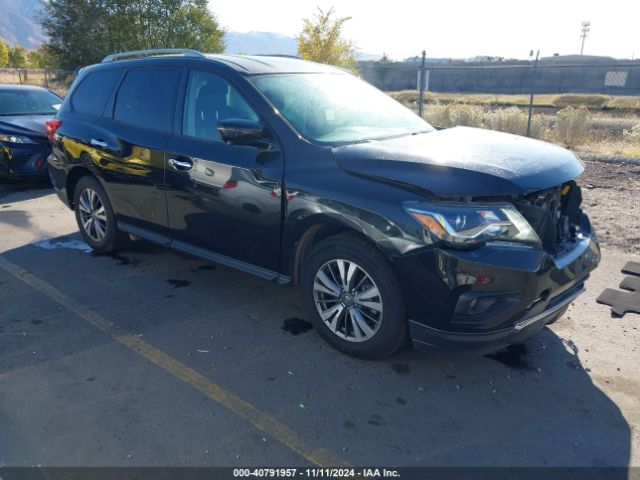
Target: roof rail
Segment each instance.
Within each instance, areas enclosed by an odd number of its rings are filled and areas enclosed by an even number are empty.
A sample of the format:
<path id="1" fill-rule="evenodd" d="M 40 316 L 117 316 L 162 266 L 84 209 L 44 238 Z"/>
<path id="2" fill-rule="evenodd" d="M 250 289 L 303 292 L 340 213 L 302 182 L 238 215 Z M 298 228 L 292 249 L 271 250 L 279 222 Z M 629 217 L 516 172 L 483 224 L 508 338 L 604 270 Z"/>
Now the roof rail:
<path id="1" fill-rule="evenodd" d="M 203 53 L 194 50 L 184 49 L 152 49 L 150 50 L 143 50 L 122 52 L 106 56 L 100 63 L 107 63 L 125 59 L 129 59 L 154 56 L 177 55 L 182 55 L 187 57 L 200 58 L 207 58 Z"/>
<path id="2" fill-rule="evenodd" d="M 263 56 L 274 57 L 289 58 L 303 60 L 301 59 L 303 58 L 298 55 L 286 54 L 270 54 L 268 53 L 264 54 L 260 53 L 262 54 L 255 54 L 255 56 Z"/>

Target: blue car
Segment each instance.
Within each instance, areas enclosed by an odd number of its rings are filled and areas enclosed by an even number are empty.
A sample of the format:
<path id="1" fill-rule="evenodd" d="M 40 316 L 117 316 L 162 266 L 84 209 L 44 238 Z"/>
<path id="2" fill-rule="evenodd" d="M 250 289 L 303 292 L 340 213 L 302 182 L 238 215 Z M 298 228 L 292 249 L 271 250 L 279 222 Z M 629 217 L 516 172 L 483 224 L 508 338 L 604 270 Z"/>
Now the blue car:
<path id="1" fill-rule="evenodd" d="M 62 99 L 47 89 L 35 86 L 17 85 L 0 85 L 0 178 L 21 179 L 47 177 L 47 167 L 46 158 L 51 152 L 50 142 L 45 131 L 45 123 L 55 115 L 62 103 Z"/>

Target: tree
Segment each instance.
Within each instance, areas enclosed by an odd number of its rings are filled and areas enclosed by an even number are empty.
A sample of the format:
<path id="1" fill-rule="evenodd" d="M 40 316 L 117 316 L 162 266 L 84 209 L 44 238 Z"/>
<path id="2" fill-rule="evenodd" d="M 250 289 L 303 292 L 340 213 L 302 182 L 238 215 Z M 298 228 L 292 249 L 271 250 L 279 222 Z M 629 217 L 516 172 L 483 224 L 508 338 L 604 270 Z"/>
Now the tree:
<path id="1" fill-rule="evenodd" d="M 48 51 L 56 58 L 59 68 L 72 69 L 98 62 L 109 53 L 125 51 L 158 48 L 186 48 L 215 53 L 224 51 L 223 32 L 213 14 L 209 11 L 206 0 L 138 0 L 134 2 L 127 0 L 50 0 L 43 3 L 44 11 L 41 21 L 44 31 L 49 38 Z"/>
<path id="2" fill-rule="evenodd" d="M 25 48 L 19 45 L 15 45 L 15 47 L 9 49 L 8 60 L 8 65 L 12 68 L 23 68 L 26 66 L 27 60 L 26 52 Z"/>
<path id="3" fill-rule="evenodd" d="M 37 49 L 31 50 L 27 52 L 27 64 L 30 68 L 43 69 L 57 69 L 56 60 L 52 55 L 47 45 L 40 45 Z"/>
<path id="4" fill-rule="evenodd" d="M 326 12 L 317 6 L 317 12 L 312 19 L 304 19 L 303 31 L 297 38 L 299 55 L 303 58 L 321 63 L 344 66 L 352 66 L 356 64 L 354 43 L 342 38 L 342 26 L 352 17 L 344 17 L 334 18 L 335 11 L 332 7 Z"/>
<path id="5" fill-rule="evenodd" d="M 0 68 L 4 67 L 8 64 L 9 56 L 9 49 L 1 38 L 0 39 Z"/>

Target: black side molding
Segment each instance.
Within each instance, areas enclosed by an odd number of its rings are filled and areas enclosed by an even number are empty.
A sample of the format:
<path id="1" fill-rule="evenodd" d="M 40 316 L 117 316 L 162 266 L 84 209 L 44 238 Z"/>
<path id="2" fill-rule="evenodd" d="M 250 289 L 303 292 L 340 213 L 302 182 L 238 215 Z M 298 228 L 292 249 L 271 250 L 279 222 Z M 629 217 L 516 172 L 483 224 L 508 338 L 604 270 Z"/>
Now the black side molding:
<path id="1" fill-rule="evenodd" d="M 124 222 L 117 222 L 118 228 L 123 231 L 155 243 L 226 266 L 249 273 L 264 279 L 286 285 L 291 283 L 290 277 L 271 270 L 267 269 L 205 249 L 189 243 L 174 240 L 169 237 L 152 232 L 146 229 L 134 226 Z"/>

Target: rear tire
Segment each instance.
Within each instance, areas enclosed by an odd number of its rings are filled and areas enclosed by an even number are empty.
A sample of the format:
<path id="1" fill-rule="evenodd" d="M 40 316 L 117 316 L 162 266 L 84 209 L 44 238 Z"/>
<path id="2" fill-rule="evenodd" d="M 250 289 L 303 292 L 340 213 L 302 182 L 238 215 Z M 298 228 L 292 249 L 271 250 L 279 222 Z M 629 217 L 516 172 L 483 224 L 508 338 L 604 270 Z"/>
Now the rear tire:
<path id="1" fill-rule="evenodd" d="M 117 225 L 111 204 L 105 190 L 96 178 L 88 175 L 83 177 L 77 182 L 74 193 L 74 211 L 80 232 L 85 242 L 97 253 L 110 253 L 116 251 L 126 239 L 126 235 L 117 229 Z"/>
<path id="2" fill-rule="evenodd" d="M 350 355 L 370 359 L 380 359 L 391 355 L 408 342 L 408 326 L 405 303 L 399 282 L 392 266 L 387 258 L 365 240 L 353 234 L 343 234 L 324 240 L 314 248 L 302 267 L 300 287 L 303 305 L 307 315 L 322 338 L 335 348 Z"/>

